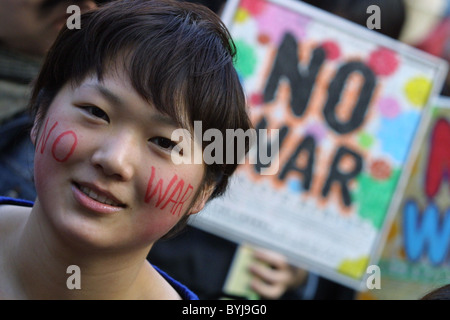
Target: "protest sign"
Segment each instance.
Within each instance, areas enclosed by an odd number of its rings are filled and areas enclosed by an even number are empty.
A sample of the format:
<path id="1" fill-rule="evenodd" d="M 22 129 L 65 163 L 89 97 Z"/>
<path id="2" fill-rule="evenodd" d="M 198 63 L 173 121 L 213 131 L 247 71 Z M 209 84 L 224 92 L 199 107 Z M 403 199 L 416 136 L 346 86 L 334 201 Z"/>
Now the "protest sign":
<path id="1" fill-rule="evenodd" d="M 435 102 L 427 132 L 422 144 L 411 173 L 401 204 L 390 229 L 379 263 L 381 271 L 381 290 L 375 290 L 361 294 L 359 298 L 382 299 L 419 299 L 432 290 L 450 282 L 450 133 L 450 98 L 440 98 Z"/>
<path id="2" fill-rule="evenodd" d="M 249 110 L 257 134 L 263 130 L 269 131 L 268 139 L 257 137 L 256 150 L 264 144 L 271 157 L 269 162 L 265 162 L 259 151 L 251 151 L 252 160 L 240 165 L 226 195 L 208 204 L 204 211 L 190 221 L 195 226 L 237 242 L 247 242 L 273 249 L 286 255 L 291 263 L 317 272 L 324 276 L 353 288 L 364 288 L 367 266 L 377 261 L 379 247 L 385 236 L 385 230 L 391 221 L 410 168 L 408 160 L 414 152 L 414 141 L 423 135 L 424 121 L 428 116 L 428 101 L 441 88 L 447 69 L 445 62 L 360 26 L 297 1 L 236 0 L 228 2 L 223 18 L 229 28 L 237 47 L 236 66 L 248 98 Z"/>

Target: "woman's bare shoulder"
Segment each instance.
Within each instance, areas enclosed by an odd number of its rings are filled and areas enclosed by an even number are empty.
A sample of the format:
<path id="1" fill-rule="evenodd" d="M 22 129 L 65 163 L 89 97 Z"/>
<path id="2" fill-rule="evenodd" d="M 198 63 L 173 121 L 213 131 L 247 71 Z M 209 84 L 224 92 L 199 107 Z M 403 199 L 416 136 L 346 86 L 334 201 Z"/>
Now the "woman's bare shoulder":
<path id="1" fill-rule="evenodd" d="M 14 290 L 14 282 L 11 273 L 11 267 L 9 263 L 10 259 L 10 252 L 15 240 L 15 237 L 26 222 L 32 208 L 9 205 L 0 205 L 0 300 L 15 297 Z"/>
<path id="2" fill-rule="evenodd" d="M 11 205 L 0 205 L 0 239 L 17 230 L 25 222 L 29 215 L 31 211 L 31 207 L 26 207 Z"/>

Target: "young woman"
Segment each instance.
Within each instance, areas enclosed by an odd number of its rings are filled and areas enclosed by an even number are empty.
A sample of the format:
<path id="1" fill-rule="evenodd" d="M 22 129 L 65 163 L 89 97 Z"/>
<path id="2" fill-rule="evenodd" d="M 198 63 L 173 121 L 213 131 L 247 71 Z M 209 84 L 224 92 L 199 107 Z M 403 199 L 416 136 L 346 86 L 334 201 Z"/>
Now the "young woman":
<path id="1" fill-rule="evenodd" d="M 147 262 L 146 257 L 153 244 L 176 226 L 183 224 L 189 215 L 199 212 L 208 200 L 221 194 L 237 164 L 198 164 L 186 161 L 176 165 L 172 157 L 190 157 L 189 148 L 183 148 L 183 143 L 204 148 L 208 142 L 188 141 L 193 135 L 186 136 L 182 141 L 172 141 L 172 132 L 180 127 L 192 133 L 194 121 L 202 121 L 202 129 L 216 128 L 225 133 L 226 129 L 250 129 L 243 92 L 232 64 L 235 50 L 230 36 L 218 17 L 206 8 L 185 2 L 136 0 L 115 2 L 82 16 L 80 30 L 63 30 L 48 55 L 34 89 L 30 106 L 36 118 L 31 134 L 35 147 L 35 182 L 38 196 L 34 203 L 2 198 L 0 209 L 0 299 L 196 299 L 190 290 Z M 79 270 L 79 288 L 70 287 L 71 270 Z"/>

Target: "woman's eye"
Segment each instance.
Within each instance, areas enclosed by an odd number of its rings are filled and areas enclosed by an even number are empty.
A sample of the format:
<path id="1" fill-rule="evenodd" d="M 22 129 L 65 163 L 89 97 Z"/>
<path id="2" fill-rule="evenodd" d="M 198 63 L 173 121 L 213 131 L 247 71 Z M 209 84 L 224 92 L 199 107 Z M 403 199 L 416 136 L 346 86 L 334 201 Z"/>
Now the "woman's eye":
<path id="1" fill-rule="evenodd" d="M 109 118 L 107 114 L 101 109 L 99 107 L 93 106 L 83 106 L 82 108 L 95 117 L 100 118 L 108 122 L 109 122 Z"/>
<path id="2" fill-rule="evenodd" d="M 177 143 L 169 139 L 162 137 L 155 137 L 148 140 L 161 148 L 170 151 L 176 148 L 177 147 Z"/>

